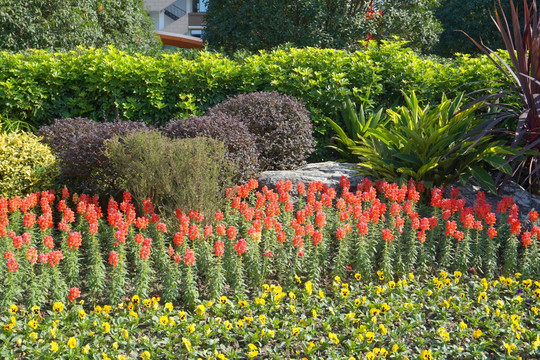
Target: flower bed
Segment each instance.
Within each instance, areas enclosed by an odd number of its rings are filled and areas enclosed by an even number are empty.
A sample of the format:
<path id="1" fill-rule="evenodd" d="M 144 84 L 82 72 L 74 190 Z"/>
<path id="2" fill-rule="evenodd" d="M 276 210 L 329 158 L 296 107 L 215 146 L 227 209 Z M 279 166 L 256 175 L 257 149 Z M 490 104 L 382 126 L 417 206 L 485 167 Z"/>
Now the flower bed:
<path id="1" fill-rule="evenodd" d="M 451 275 L 442 270 L 436 277 L 420 277 L 411 273 L 395 282 L 379 274 L 380 280 L 366 283 L 359 273 L 343 279 L 337 277 L 320 288 L 297 277 L 297 284 L 287 289 L 274 285 L 263 284 L 250 299 L 238 300 L 222 296 L 218 300 L 198 303 L 193 311 L 160 300 L 158 296 L 145 299 L 135 296 L 113 307 L 108 305 L 91 307 L 75 298 L 66 305 L 59 302 L 49 306 L 28 308 L 24 311 L 15 305 L 2 309 L 0 337 L 3 343 L 0 353 L 4 359 L 25 358 L 56 359 L 173 359 L 184 358 L 229 359 L 264 358 L 331 359 L 481 359 L 485 358 L 532 359 L 540 355 L 540 328 L 537 321 L 540 302 L 540 283 L 516 275 L 492 281 L 462 274 L 458 270 Z"/>
<path id="2" fill-rule="evenodd" d="M 351 358 L 429 359 L 532 358 L 538 355 L 540 328 L 537 320 L 540 295 L 538 248 L 538 214 L 533 211 L 522 225 L 518 209 L 511 198 L 505 198 L 493 210 L 480 191 L 474 205 L 468 208 L 456 189 L 447 198 L 441 189 L 425 190 L 422 183 L 399 185 L 364 180 L 353 193 L 346 178 L 341 179 L 342 195 L 320 183 L 298 184 L 293 202 L 291 182 L 279 182 L 276 190 L 260 189 L 256 181 L 227 190 L 228 206 L 209 218 L 195 211 L 177 211 L 175 219 L 161 219 L 148 198 L 142 205 L 144 211 L 138 214 L 128 192 L 120 202 L 111 199 L 103 212 L 97 196 L 47 192 L 31 194 L 25 198 L 0 199 L 0 276 L 5 280 L 0 292 L 1 356 L 6 359 L 39 358 L 129 359 L 134 358 L 274 358 L 342 359 Z"/>
<path id="3" fill-rule="evenodd" d="M 449 271 L 476 272 L 488 278 L 520 272 L 529 277 L 538 277 L 540 270 L 537 239 L 540 230 L 537 212 L 530 213 L 530 231 L 523 231 L 517 207 L 511 198 L 504 198 L 493 211 L 480 192 L 473 207 L 467 207 L 455 189 L 446 199 L 441 189 L 432 189 L 429 199 L 421 183 L 411 182 L 405 186 L 365 180 L 354 193 L 349 190 L 348 179 L 342 178 L 343 191 L 339 199 L 334 189 L 324 187 L 321 183 L 299 184 L 297 190 L 300 195 L 296 205 L 291 200 L 292 183 L 280 182 L 276 191 L 265 189 L 256 192 L 256 180 L 227 191 L 230 202 L 224 212 L 219 212 L 209 219 L 195 211 L 184 213 L 178 209 L 177 219 L 165 222 L 155 213 L 150 199 L 144 201 L 144 214 L 138 217 L 129 194 L 125 192 L 123 202 L 109 201 L 106 213 L 99 206 L 97 197 L 69 195 L 66 189 L 58 200 L 52 192 L 0 201 L 0 250 L 5 260 L 0 263 L 0 275 L 6 280 L 0 294 L 3 305 L 24 300 L 28 306 L 41 305 L 49 301 L 66 301 L 69 288 L 76 287 L 92 302 L 119 303 L 124 297 L 136 294 L 142 297 L 157 293 L 167 301 L 179 300 L 192 306 L 200 299 L 218 299 L 222 294 L 242 298 L 265 283 L 277 282 L 285 286 L 295 283 L 295 276 L 309 279 L 315 284 L 323 284 L 333 277 L 356 273 L 366 277 L 380 270 L 389 279 L 409 273 L 430 274 L 443 268 Z"/>

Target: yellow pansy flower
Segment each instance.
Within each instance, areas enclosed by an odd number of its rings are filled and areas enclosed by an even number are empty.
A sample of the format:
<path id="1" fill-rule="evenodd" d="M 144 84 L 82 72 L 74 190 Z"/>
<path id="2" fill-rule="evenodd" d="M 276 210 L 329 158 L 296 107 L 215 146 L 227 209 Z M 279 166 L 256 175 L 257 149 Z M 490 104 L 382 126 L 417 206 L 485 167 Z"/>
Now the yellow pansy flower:
<path id="1" fill-rule="evenodd" d="M 196 310 L 197 315 L 202 316 L 205 314 L 205 310 L 206 310 L 204 305 L 202 304 L 201 304 L 197 306 L 195 312 Z"/>
<path id="2" fill-rule="evenodd" d="M 184 344 L 188 352 L 191 352 L 192 350 L 192 345 L 190 341 L 191 340 L 189 340 L 184 337 L 182 337 L 182 341 Z"/>
<path id="3" fill-rule="evenodd" d="M 59 302 L 55 302 L 53 305 L 53 311 L 57 313 L 61 312 L 64 310 L 64 306 L 63 303 Z"/>

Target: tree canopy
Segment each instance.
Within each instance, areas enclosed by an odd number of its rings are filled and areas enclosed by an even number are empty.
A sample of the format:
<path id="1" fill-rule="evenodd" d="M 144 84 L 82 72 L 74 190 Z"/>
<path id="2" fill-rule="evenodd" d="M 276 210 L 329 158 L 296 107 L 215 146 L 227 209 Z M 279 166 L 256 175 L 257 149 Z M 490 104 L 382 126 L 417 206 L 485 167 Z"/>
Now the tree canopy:
<path id="1" fill-rule="evenodd" d="M 205 39 L 211 48 L 219 48 L 229 51 L 243 49 L 252 50 L 269 49 L 281 44 L 288 43 L 301 47 L 310 46 L 333 48 L 341 48 L 358 45 L 358 41 L 368 38 L 384 39 L 398 36 L 409 41 L 412 47 L 425 50 L 431 48 L 438 39 L 438 33 L 442 30 L 432 11 L 438 0 L 266 0 L 222 0 L 220 1 L 209 1 L 206 19 Z"/>
<path id="2" fill-rule="evenodd" d="M 497 0 L 445 0 L 435 12 L 436 18 L 442 23 L 444 30 L 441 34 L 439 42 L 435 49 L 438 54 L 445 56 L 450 56 L 457 52 L 462 53 L 479 53 L 478 48 L 462 33 L 457 30 L 462 30 L 478 41 L 481 41 L 492 49 L 503 48 L 504 46 L 501 36 L 491 18 L 490 14 L 494 16 L 496 10 L 500 12 L 499 5 Z M 501 2 L 503 9 L 508 16 L 510 13 L 510 2 L 506 0 Z M 520 0 L 515 0 L 516 5 L 520 6 Z"/>
<path id="3" fill-rule="evenodd" d="M 0 50 L 18 51 L 31 48 L 57 50 L 70 50 L 78 46 L 95 47 L 101 47 L 112 45 L 124 50 L 131 50 L 144 52 L 159 49 L 161 44 L 159 39 L 155 34 L 152 21 L 144 8 L 143 0 L 0 0 Z"/>

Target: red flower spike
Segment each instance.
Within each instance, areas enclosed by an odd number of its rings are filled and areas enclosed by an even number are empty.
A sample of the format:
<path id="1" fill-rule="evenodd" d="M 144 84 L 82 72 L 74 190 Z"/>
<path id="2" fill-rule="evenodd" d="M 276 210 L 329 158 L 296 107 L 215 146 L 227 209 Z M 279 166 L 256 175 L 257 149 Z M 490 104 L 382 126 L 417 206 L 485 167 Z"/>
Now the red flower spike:
<path id="1" fill-rule="evenodd" d="M 81 296 L 81 293 L 78 287 L 72 287 L 69 291 L 69 295 L 68 299 L 70 302 L 73 301 Z"/>

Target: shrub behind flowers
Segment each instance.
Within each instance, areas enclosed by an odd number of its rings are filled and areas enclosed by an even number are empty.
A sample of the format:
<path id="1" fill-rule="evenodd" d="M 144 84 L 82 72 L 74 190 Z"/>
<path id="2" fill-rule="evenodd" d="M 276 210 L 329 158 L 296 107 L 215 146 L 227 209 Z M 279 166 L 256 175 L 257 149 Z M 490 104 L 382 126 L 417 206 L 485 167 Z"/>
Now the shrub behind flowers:
<path id="1" fill-rule="evenodd" d="M 220 209 L 225 202 L 225 189 L 232 184 L 231 180 L 237 171 L 239 164 L 230 161 L 226 155 L 227 151 L 222 141 L 202 137 L 183 139 L 170 139 L 156 131 L 150 130 L 138 132 L 122 138 L 114 138 L 106 144 L 106 154 L 119 176 L 124 182 L 126 188 L 130 190 L 138 204 L 142 205 L 143 199 L 150 198 L 161 213 L 174 216 L 175 210 L 178 206 L 187 209 L 200 209 L 206 212 L 214 212 Z"/>
<path id="2" fill-rule="evenodd" d="M 474 205 L 468 208 L 455 188 L 447 198 L 441 189 L 435 188 L 428 194 L 422 184 L 412 182 L 402 186 L 381 182 L 374 184 L 365 179 L 353 193 L 343 177 L 341 195 L 317 182 L 297 185 L 298 201 L 293 204 L 291 197 L 292 183 L 279 182 L 275 191 L 265 188 L 257 191 L 257 180 L 226 190 L 227 204 L 224 209 L 208 216 L 196 211 L 176 211 L 176 219 L 166 225 L 157 213 L 151 200 L 145 199 L 138 214 L 128 192 L 120 203 L 110 199 L 107 210 L 100 209 L 97 197 L 69 195 L 66 189 L 58 198 L 51 192 L 35 193 L 25 198 L 0 199 L 0 249 L 4 259 L 0 264 L 0 276 L 5 279 L 0 294 L 3 305 L 22 300 L 23 292 L 28 306 L 67 299 L 69 288 L 76 287 L 93 301 L 117 303 L 126 296 L 158 293 L 167 301 L 178 300 L 193 306 L 200 299 L 216 299 L 223 294 L 243 299 L 263 284 L 277 282 L 286 286 L 306 277 L 315 285 L 325 284 L 336 276 L 343 277 L 353 273 L 367 279 L 376 274 L 380 280 L 391 280 L 406 273 L 431 274 L 436 269 L 476 273 L 488 278 L 520 272 L 527 277 L 538 277 L 540 270 L 538 255 L 538 213 L 532 212 L 523 224 L 512 198 L 504 198 L 493 210 L 480 191 Z"/>

